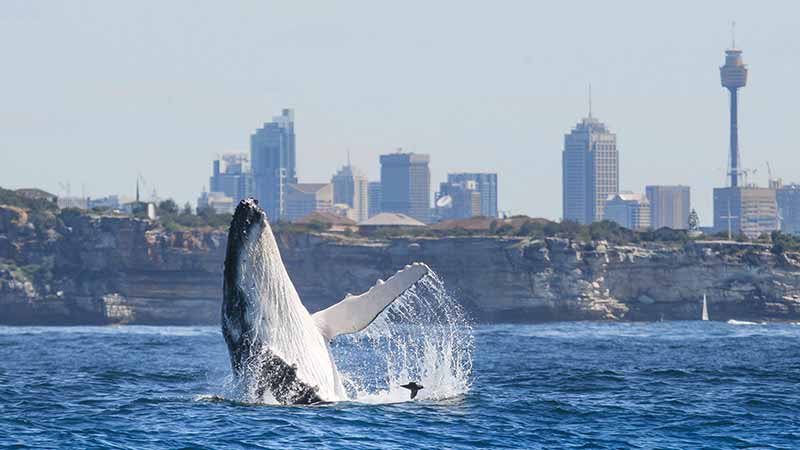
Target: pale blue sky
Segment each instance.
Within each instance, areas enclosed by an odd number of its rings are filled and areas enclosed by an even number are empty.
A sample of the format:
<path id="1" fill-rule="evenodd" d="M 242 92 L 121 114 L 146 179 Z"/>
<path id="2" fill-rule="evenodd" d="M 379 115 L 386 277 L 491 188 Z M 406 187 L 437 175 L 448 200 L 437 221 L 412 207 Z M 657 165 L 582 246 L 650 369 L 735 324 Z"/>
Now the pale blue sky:
<path id="1" fill-rule="evenodd" d="M 231 150 L 249 150 L 249 133 L 285 107 L 295 108 L 299 177 L 308 182 L 328 180 L 351 148 L 353 162 L 374 179 L 379 179 L 378 155 L 398 147 L 430 154 L 434 184 L 442 180 L 448 171 L 497 171 L 500 177 L 500 209 L 550 218 L 561 217 L 561 152 L 564 134 L 586 113 L 586 85 L 593 83 L 594 113 L 618 134 L 622 189 L 643 192 L 645 184 L 688 184 L 703 223 L 711 223 L 711 188 L 723 184 L 727 145 L 727 93 L 720 87 L 718 68 L 730 43 L 729 21 L 737 20 L 737 41 L 751 70 L 749 83 L 742 93 L 740 123 L 743 163 L 759 172 L 751 179 L 765 184 L 767 159 L 779 177 L 800 181 L 797 130 L 800 91 L 794 89 L 800 70 L 800 10 L 794 2 L 679 1 L 665 2 L 507 2 L 348 2 L 52 1 L 2 0 L 0 12 L 0 187 L 36 186 L 60 193 L 59 182 L 70 181 L 75 194 L 84 184 L 88 195 L 132 194 L 137 170 L 163 195 L 193 202 L 208 179 L 214 154 Z"/>

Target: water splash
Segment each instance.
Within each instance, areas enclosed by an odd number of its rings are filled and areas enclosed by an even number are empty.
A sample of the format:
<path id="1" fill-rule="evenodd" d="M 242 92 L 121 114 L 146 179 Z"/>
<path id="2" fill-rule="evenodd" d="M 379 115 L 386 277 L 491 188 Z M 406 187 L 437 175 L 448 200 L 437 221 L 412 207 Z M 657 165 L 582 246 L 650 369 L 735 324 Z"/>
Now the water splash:
<path id="1" fill-rule="evenodd" d="M 418 395 L 418 399 L 438 400 L 455 397 L 469 391 L 474 341 L 471 324 L 460 304 L 448 294 L 441 279 L 432 271 L 382 313 L 371 325 L 361 332 L 338 338 L 332 348 L 350 400 L 369 403 L 381 403 L 406 401 L 410 400 L 409 391 L 399 386 L 410 381 L 416 381 L 425 387 Z"/>
<path id="2" fill-rule="evenodd" d="M 246 308 L 243 323 L 223 317 L 225 328 L 235 342 L 248 329 L 251 355 L 241 369 L 240 376 L 228 380 L 225 389 L 234 399 L 247 403 L 285 403 L 294 401 L 294 393 L 307 392 L 313 387 L 320 398 L 327 401 L 355 400 L 371 402 L 404 401 L 410 398 L 409 392 L 399 386 L 413 380 L 425 386 L 418 399 L 438 399 L 454 397 L 467 391 L 472 364 L 472 329 L 461 306 L 447 293 L 441 280 L 431 271 L 385 310 L 363 331 L 355 335 L 341 337 L 335 340 L 336 354 L 332 353 L 310 314 L 303 305 L 282 261 L 274 236 L 268 223 L 264 220 L 251 226 L 240 255 L 237 285 L 245 297 Z M 263 370 L 269 370 L 278 378 L 266 380 Z M 343 369 L 338 371 L 337 362 Z"/>

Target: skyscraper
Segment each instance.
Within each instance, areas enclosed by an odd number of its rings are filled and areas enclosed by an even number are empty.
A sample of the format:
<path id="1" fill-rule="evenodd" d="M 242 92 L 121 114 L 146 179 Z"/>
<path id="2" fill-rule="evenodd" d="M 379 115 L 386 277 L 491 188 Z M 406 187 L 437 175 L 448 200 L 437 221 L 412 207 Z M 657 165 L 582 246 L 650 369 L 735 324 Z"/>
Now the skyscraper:
<path id="1" fill-rule="evenodd" d="M 342 167 L 332 178 L 333 190 L 333 198 L 334 204 L 347 204 L 352 211 L 352 219 L 359 222 L 369 219 L 369 195 L 368 182 L 367 178 L 348 162 L 348 165 Z"/>
<path id="2" fill-rule="evenodd" d="M 779 209 L 780 226 L 780 230 L 785 233 L 800 235 L 800 185 L 794 184 L 783 185 L 777 187 L 776 195 L 777 205 Z"/>
<path id="3" fill-rule="evenodd" d="M 476 189 L 480 194 L 480 215 L 488 217 L 498 217 L 498 208 L 497 173 L 452 173 L 448 175 L 448 184 L 461 184 L 465 182 L 471 181 L 475 182 Z"/>
<path id="4" fill-rule="evenodd" d="M 427 224 L 430 220 L 430 184 L 429 155 L 425 154 L 406 153 L 398 152 L 380 156 L 381 167 L 382 207 L 382 212 L 397 212 L 407 215 Z"/>
<path id="5" fill-rule="evenodd" d="M 565 138 L 564 149 L 562 153 L 562 190 L 563 218 L 585 224 L 602 220 L 606 199 L 619 192 L 618 153 L 616 143 L 616 135 L 610 132 L 605 125 L 592 116 L 590 108 L 588 117 L 584 118 Z"/>
<path id="6" fill-rule="evenodd" d="M 650 224 L 653 229 L 657 229 L 665 227 L 673 229 L 688 229 L 688 219 L 690 212 L 690 190 L 689 186 L 679 186 L 652 185 L 646 187 L 646 195 L 650 203 Z"/>
<path id="7" fill-rule="evenodd" d="M 382 186 L 380 182 L 368 182 L 368 217 L 372 217 L 382 212 L 381 208 L 383 195 L 382 194 Z"/>
<path id="8" fill-rule="evenodd" d="M 294 115 L 292 109 L 283 109 L 281 116 L 274 117 L 272 122 L 267 123 L 251 135 L 251 160 L 256 198 L 260 201 L 270 220 L 276 220 L 283 217 L 285 213 L 285 206 L 286 184 L 291 183 L 297 183 L 296 166 L 296 156 L 294 122 Z"/>

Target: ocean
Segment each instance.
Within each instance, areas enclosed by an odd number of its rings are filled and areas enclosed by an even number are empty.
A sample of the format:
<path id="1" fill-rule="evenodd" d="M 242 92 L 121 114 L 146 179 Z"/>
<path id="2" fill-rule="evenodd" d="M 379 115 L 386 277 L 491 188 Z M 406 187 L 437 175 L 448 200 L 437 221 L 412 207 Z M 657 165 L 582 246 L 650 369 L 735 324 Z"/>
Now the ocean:
<path id="1" fill-rule="evenodd" d="M 414 400 L 374 396 L 368 401 L 351 401 L 307 407 L 247 403 L 229 396 L 229 358 L 220 330 L 215 327 L 0 327 L 0 448 L 398 448 L 538 448 L 647 449 L 800 448 L 800 325 L 699 322 L 647 323 L 569 323 L 475 326 L 469 386 L 459 393 L 439 398 L 433 393 Z M 345 339 L 334 346 L 334 353 L 358 360 L 359 342 Z"/>

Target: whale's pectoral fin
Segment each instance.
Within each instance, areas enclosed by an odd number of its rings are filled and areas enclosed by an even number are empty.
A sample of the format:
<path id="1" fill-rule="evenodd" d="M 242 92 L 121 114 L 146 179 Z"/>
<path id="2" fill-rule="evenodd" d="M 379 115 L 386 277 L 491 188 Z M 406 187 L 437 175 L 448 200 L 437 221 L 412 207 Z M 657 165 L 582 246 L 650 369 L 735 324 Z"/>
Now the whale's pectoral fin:
<path id="1" fill-rule="evenodd" d="M 423 263 L 414 263 L 399 271 L 385 282 L 381 280 L 366 292 L 357 296 L 349 295 L 340 302 L 314 314 L 313 319 L 322 334 L 328 341 L 341 334 L 355 333 L 367 327 L 388 306 L 429 272 L 428 266 Z"/>

